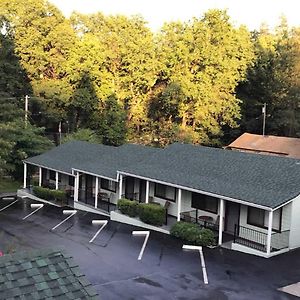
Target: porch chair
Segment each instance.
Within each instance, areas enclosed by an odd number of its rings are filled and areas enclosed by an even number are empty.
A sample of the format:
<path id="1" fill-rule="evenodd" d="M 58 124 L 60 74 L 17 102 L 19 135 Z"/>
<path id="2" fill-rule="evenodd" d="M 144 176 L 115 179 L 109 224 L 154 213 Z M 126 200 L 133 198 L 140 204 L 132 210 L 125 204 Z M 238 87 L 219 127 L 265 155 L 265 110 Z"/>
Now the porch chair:
<path id="1" fill-rule="evenodd" d="M 191 223 L 192 221 L 192 217 L 190 212 L 184 212 L 183 214 L 182 212 L 183 220 L 184 222 L 188 222 Z"/>
<path id="2" fill-rule="evenodd" d="M 167 225 L 168 210 L 169 207 L 171 203 L 169 201 L 165 201 L 164 207 L 165 211 L 165 225 Z"/>

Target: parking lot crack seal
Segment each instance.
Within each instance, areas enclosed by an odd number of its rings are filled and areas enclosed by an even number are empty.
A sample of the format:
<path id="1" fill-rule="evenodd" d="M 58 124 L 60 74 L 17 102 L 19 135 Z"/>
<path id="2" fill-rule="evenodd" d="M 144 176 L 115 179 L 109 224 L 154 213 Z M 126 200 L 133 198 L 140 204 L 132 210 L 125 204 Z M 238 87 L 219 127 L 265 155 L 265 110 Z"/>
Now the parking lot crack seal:
<path id="1" fill-rule="evenodd" d="M 147 279 L 147 277 L 151 277 L 152 276 L 161 274 L 161 272 L 155 272 L 153 273 L 148 274 L 144 275 L 141 275 L 124 279 L 112 281 L 106 282 L 99 284 L 96 283 L 92 285 L 95 286 L 102 286 L 124 282 L 133 280 L 138 282 L 138 281 L 142 279 L 146 282 L 143 283 L 147 283 L 146 281 L 151 279 Z M 152 283 L 152 280 L 151 281 Z"/>

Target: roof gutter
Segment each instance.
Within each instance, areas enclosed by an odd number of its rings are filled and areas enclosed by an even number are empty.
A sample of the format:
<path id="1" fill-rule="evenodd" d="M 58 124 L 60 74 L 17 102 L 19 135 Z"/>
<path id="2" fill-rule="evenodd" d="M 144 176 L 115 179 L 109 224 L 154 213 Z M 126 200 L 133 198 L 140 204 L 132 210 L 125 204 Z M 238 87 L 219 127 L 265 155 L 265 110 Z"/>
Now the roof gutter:
<path id="1" fill-rule="evenodd" d="M 23 160 L 23 164 L 24 163 L 35 166 L 39 167 L 53 171 L 57 172 L 71 176 L 74 176 L 74 174 L 66 172 L 59 170 L 49 167 L 43 165 L 30 162 L 29 162 L 25 160 Z"/>
<path id="2" fill-rule="evenodd" d="M 126 176 L 130 176 L 145 180 L 146 180 L 162 184 L 171 186 L 177 188 L 183 189 L 188 191 L 200 193 L 217 198 L 218 198 L 229 201 L 246 205 L 269 211 L 273 211 L 275 210 L 270 207 L 265 206 L 257 204 L 256 204 L 242 200 L 229 197 L 212 193 L 200 190 L 175 184 L 174 184 L 167 182 L 146 177 L 129 173 L 120 171 L 118 171 L 118 173 Z"/>
<path id="3" fill-rule="evenodd" d="M 288 205 L 290 203 L 295 200 L 297 200 L 298 197 L 300 201 L 300 194 L 297 195 L 297 196 L 289 200 L 273 209 L 273 211 L 277 210 L 283 207 L 284 206 Z"/>
<path id="4" fill-rule="evenodd" d="M 72 172 L 79 172 L 90 175 L 97 177 L 98 177 L 109 180 L 116 182 L 118 182 L 118 176 L 117 179 L 108 177 L 101 175 L 90 172 L 75 168 L 72 168 Z"/>

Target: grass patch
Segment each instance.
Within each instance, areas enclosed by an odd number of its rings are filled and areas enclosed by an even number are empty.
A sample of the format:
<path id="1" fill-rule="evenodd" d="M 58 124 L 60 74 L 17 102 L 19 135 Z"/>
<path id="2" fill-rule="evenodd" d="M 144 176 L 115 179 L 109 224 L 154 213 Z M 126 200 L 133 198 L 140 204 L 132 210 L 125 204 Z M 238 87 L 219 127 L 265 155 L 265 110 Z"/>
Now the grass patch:
<path id="1" fill-rule="evenodd" d="M 20 181 L 16 181 L 13 179 L 12 178 L 0 177 L 0 193 L 15 192 L 22 186 L 22 182 Z"/>

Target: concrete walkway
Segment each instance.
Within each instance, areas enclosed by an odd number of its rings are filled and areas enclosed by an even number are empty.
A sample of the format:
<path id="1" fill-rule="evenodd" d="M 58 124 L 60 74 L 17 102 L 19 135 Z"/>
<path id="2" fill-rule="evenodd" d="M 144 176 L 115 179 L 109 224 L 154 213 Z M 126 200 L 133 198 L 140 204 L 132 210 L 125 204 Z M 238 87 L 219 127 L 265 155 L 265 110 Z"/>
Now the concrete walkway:
<path id="1" fill-rule="evenodd" d="M 9 192 L 7 193 L 0 193 L 0 198 L 11 197 L 17 197 L 17 193 L 15 192 Z"/>
<path id="2" fill-rule="evenodd" d="M 17 196 L 21 198 L 27 198 L 40 202 L 47 204 L 49 204 L 56 207 L 61 207 L 61 206 L 53 202 L 45 200 L 41 198 L 39 198 L 33 195 L 29 192 L 24 189 L 19 189 L 17 192 Z"/>

